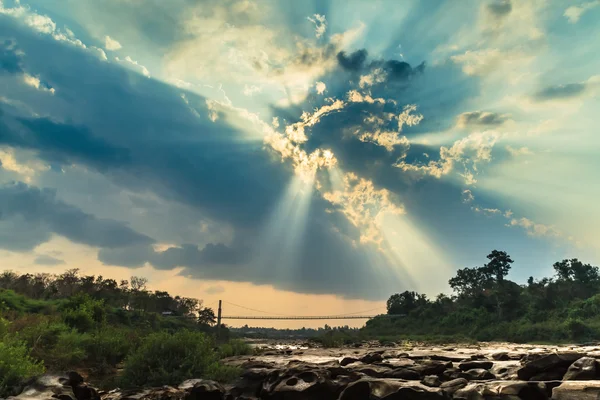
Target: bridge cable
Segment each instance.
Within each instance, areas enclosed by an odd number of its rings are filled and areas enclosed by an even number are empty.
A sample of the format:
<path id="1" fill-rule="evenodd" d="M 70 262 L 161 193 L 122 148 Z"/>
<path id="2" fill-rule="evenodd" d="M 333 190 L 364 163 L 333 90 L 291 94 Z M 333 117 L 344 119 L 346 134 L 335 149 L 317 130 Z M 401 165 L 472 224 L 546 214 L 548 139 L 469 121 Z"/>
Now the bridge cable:
<path id="1" fill-rule="evenodd" d="M 365 310 L 358 312 L 353 313 L 341 314 L 331 315 L 337 317 L 355 315 L 365 313 L 376 310 L 382 309 L 386 309 L 388 307 L 382 306 L 374 308 L 373 309 Z"/>
<path id="2" fill-rule="evenodd" d="M 255 309 L 243 306 L 223 300 L 224 303 L 239 307 L 245 309 L 252 311 L 263 313 L 269 315 L 276 315 L 289 317 L 290 315 L 269 312 Z"/>

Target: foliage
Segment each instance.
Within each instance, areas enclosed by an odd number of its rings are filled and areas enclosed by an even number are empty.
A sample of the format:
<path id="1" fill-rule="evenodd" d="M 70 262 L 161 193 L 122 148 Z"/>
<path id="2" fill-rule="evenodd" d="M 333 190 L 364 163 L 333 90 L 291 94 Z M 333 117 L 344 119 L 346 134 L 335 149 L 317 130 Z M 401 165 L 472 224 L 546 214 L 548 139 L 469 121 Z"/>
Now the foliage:
<path id="1" fill-rule="evenodd" d="M 253 353 L 252 348 L 245 342 L 241 340 L 237 339 L 233 339 L 228 342 L 223 344 L 219 348 L 219 352 L 220 358 L 224 358 L 242 355 L 248 355 Z"/>
<path id="2" fill-rule="evenodd" d="M 9 271 L 0 274 L 0 386 L 0 397 L 16 389 L 25 379 L 46 369 L 56 373 L 72 369 L 84 369 L 94 383 L 105 382 L 122 383 L 115 374 L 119 365 L 125 362 L 128 385 L 147 384 L 159 385 L 179 383 L 180 377 L 206 377 L 225 382 L 239 375 L 239 369 L 220 364 L 218 360 L 223 357 L 250 353 L 251 348 L 241 341 L 225 342 L 216 347 L 213 337 L 216 327 L 212 326 L 214 313 L 210 308 L 201 308 L 201 302 L 195 299 L 171 295 L 163 291 L 150 291 L 146 288 L 147 280 L 137 277 L 118 283 L 114 280 L 91 276 L 80 276 L 77 270 L 70 270 L 60 275 L 40 274 L 19 275 Z M 222 324 L 221 331 L 223 337 L 228 337 L 229 329 Z M 142 372 L 147 365 L 154 366 L 149 374 Z M 170 311 L 169 315 L 162 315 L 163 311 Z"/>
<path id="3" fill-rule="evenodd" d="M 44 368 L 41 362 L 35 361 L 30 355 L 30 350 L 24 342 L 8 337 L 4 334 L 0 341 L 0 397 L 6 397 L 16 394 L 15 389 L 27 379 L 44 372 Z M 4 327 L 5 322 L 1 321 Z"/>
<path id="4" fill-rule="evenodd" d="M 154 333 L 145 338 L 140 347 L 126 359 L 123 374 L 123 382 L 125 386 L 143 386 L 147 385 L 154 386 L 168 384 L 173 385 L 178 384 L 187 379 L 205 376 L 218 370 L 218 356 L 214 349 L 214 341 L 202 332 L 181 331 L 174 334 L 164 332 Z"/>
<path id="5" fill-rule="evenodd" d="M 553 265 L 556 276 L 535 281 L 532 276 L 524 286 L 506 279 L 514 262 L 506 252 L 494 250 L 487 257 L 489 262 L 482 267 L 461 268 L 448 283 L 456 295 L 450 297 L 441 294 L 433 301 L 418 293 L 405 291 L 391 296 L 387 304 L 388 315 L 404 314 L 404 318 L 378 318 L 368 321 L 363 331 L 369 338 L 385 335 L 397 337 L 456 337 L 461 336 L 484 341 L 498 340 L 520 342 L 543 341 L 553 342 L 568 341 L 587 341 L 600 335 L 600 273 L 598 268 L 574 259 L 560 261 Z"/>

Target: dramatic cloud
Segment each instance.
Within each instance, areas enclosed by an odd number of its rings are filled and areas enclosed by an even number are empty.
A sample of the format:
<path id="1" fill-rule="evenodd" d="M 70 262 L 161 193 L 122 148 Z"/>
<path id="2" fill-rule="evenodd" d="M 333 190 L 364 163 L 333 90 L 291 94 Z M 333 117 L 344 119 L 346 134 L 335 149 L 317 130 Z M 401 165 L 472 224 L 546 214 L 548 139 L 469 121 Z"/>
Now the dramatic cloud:
<path id="1" fill-rule="evenodd" d="M 0 213 L 3 221 L 12 221 L 22 218 L 30 224 L 36 224 L 34 231 L 53 233 L 66 237 L 73 242 L 87 244 L 91 246 L 112 248 L 136 245 L 153 242 L 151 238 L 132 230 L 121 222 L 105 219 L 99 219 L 57 199 L 55 191 L 48 189 L 40 189 L 28 186 L 22 183 L 5 184 L 0 187 Z M 11 243 L 0 242 L 0 246 L 11 249 Z"/>

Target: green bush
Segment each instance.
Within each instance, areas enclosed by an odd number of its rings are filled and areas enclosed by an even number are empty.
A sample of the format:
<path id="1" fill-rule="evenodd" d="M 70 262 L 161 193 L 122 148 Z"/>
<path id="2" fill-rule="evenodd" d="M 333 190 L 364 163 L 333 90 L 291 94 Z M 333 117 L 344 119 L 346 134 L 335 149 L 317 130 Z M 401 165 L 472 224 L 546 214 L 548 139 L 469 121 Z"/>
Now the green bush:
<path id="1" fill-rule="evenodd" d="M 64 302 L 61 306 L 61 310 L 63 314 L 65 323 L 80 332 L 88 332 L 101 325 L 106 321 L 106 309 L 102 300 L 95 300 L 87 295 L 76 295 Z"/>
<path id="2" fill-rule="evenodd" d="M 85 346 L 86 360 L 86 365 L 91 368 L 93 372 L 100 374 L 108 372 L 113 367 L 124 360 L 131 350 L 135 347 L 139 340 L 134 331 L 111 327 L 107 327 L 98 331 L 91 335 Z"/>
<path id="3" fill-rule="evenodd" d="M 237 339 L 233 339 L 228 342 L 220 345 L 218 351 L 220 358 L 223 358 L 235 356 L 252 354 L 253 352 L 252 347 L 242 340 Z"/>
<path id="4" fill-rule="evenodd" d="M 215 371 L 218 356 L 214 349 L 214 341 L 202 333 L 189 331 L 181 331 L 174 334 L 163 332 L 151 334 L 145 338 L 139 348 L 130 355 L 125 361 L 123 376 L 123 386 L 142 386 L 173 385 L 181 383 L 185 379 L 206 377 L 209 372 Z"/>
<path id="5" fill-rule="evenodd" d="M 36 375 L 42 374 L 44 370 L 42 363 L 34 360 L 30 355 L 30 351 L 24 342 L 4 336 L 0 342 L 0 397 L 6 397 L 17 394 L 15 392 L 18 386 L 28 379 Z"/>

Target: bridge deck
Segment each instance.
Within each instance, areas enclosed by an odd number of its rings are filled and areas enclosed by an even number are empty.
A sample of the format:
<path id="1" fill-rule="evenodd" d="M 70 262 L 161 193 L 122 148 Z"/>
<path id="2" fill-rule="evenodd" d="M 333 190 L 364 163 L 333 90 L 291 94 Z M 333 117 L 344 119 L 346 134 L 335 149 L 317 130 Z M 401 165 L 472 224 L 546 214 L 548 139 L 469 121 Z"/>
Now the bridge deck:
<path id="1" fill-rule="evenodd" d="M 221 319 L 231 319 L 258 320 L 326 320 L 349 319 L 371 319 L 377 317 L 402 317 L 405 315 L 392 315 L 384 314 L 373 316 L 374 315 L 366 316 L 363 315 L 359 316 L 351 315 L 353 316 L 284 316 L 222 316 Z"/>

